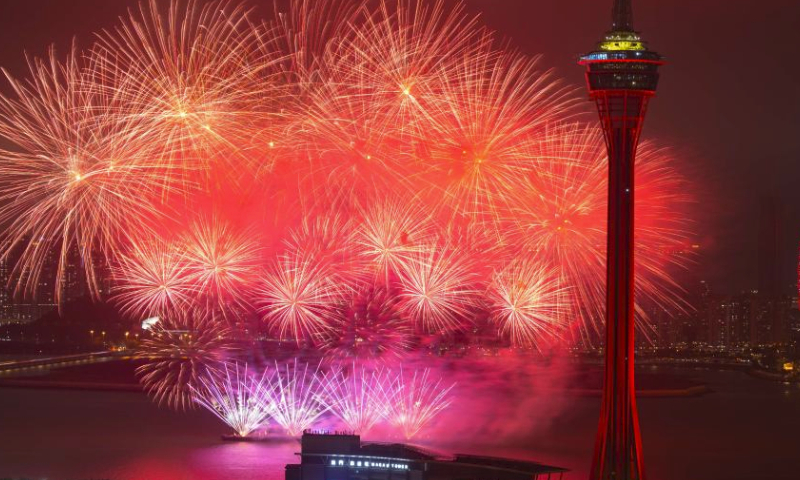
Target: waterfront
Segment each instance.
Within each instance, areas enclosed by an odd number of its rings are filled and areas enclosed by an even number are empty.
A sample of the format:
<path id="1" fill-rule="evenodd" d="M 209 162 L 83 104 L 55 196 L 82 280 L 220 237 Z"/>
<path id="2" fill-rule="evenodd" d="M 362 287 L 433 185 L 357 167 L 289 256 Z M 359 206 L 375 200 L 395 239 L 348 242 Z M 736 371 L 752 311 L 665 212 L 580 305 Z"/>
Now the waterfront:
<path id="1" fill-rule="evenodd" d="M 219 440 L 226 428 L 205 411 L 177 413 L 155 406 L 141 393 L 5 388 L 0 389 L 0 420 L 5 434 L 0 439 L 0 478 L 15 478 L 145 480 L 159 479 L 226 480 L 283 479 L 283 465 L 294 460 L 299 445 L 293 441 L 269 443 L 230 443 Z M 741 372 L 663 368 L 645 370 L 707 383 L 713 392 L 701 396 L 673 398 L 642 398 L 639 405 L 649 479 L 714 480 L 793 480 L 800 469 L 800 387 L 761 380 Z M 535 383 L 499 376 L 475 386 L 460 378 L 460 405 L 441 419 L 440 426 L 424 444 L 440 451 L 491 454 L 532 459 L 570 468 L 569 479 L 585 478 L 593 442 L 600 399 L 594 396 L 576 396 L 553 387 L 557 379 L 534 371 Z M 459 414 L 464 408 L 475 413 L 469 416 Z"/>

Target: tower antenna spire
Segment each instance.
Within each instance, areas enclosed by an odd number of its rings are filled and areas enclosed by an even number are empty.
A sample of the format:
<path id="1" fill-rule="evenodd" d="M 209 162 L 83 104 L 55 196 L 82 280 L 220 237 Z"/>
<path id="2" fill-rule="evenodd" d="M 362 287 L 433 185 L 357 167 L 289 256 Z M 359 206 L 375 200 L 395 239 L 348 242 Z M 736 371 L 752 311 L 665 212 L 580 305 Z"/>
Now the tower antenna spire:
<path id="1" fill-rule="evenodd" d="M 633 17 L 631 0 L 615 0 L 615 1 L 612 13 L 612 31 L 618 31 L 633 32 Z"/>

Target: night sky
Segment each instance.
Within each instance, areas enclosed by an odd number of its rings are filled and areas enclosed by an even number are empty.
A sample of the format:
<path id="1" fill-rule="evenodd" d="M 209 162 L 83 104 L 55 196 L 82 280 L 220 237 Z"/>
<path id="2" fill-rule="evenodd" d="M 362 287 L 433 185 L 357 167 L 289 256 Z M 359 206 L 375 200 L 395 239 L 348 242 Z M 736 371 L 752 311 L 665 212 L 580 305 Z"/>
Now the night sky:
<path id="1" fill-rule="evenodd" d="M 781 251 L 782 281 L 787 287 L 793 280 L 800 237 L 800 63 L 797 58 L 800 41 L 800 3 L 796 0 L 634 0 L 634 24 L 653 48 L 667 57 L 657 99 L 651 105 L 643 136 L 675 147 L 685 162 L 680 169 L 693 178 L 699 200 L 697 232 L 704 251 L 697 270 L 717 291 L 729 292 L 756 287 L 759 206 L 765 196 L 776 197 L 786 209 Z M 468 10 L 482 15 L 483 21 L 528 54 L 544 54 L 542 65 L 555 68 L 557 75 L 578 87 L 583 87 L 583 70 L 575 64 L 578 55 L 590 50 L 610 24 L 611 0 L 467 0 Z M 15 75 L 25 74 L 25 52 L 40 56 L 51 43 L 66 51 L 74 35 L 82 47 L 91 44 L 92 32 L 114 26 L 117 17 L 136 5 L 138 0 L 0 0 L 0 65 Z M 271 11 L 271 0 L 248 1 L 265 15 Z"/>

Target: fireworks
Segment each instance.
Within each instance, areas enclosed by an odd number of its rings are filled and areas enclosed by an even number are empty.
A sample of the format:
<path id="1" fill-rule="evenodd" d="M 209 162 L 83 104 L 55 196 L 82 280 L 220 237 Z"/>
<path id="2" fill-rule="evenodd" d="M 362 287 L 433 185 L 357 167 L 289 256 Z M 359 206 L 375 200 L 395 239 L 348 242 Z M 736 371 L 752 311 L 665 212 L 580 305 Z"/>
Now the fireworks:
<path id="1" fill-rule="evenodd" d="M 110 120 L 106 113 L 117 101 L 91 88 L 97 80 L 81 61 L 77 52 L 71 51 L 62 64 L 51 50 L 47 59 L 29 61 L 30 77 L 27 81 L 16 80 L 6 72 L 14 97 L 0 95 L 0 136 L 4 140 L 0 155 L 0 222 L 5 227 L 0 257 L 7 259 L 13 250 L 19 252 L 13 268 L 20 289 L 31 293 L 37 284 L 47 258 L 51 254 L 58 258 L 55 288 L 57 300 L 62 292 L 68 253 L 72 249 L 78 249 L 91 293 L 98 295 L 98 281 L 95 265 L 100 257 L 112 257 L 125 240 L 147 231 L 148 219 L 158 214 L 155 206 L 149 200 L 169 183 L 170 173 L 159 171 L 149 164 L 149 148 L 134 141 L 130 134 L 130 122 Z"/>
<path id="2" fill-rule="evenodd" d="M 410 380 L 405 379 L 402 370 L 397 377 L 395 385 L 388 398 L 388 413 L 389 421 L 400 429 L 406 439 L 412 439 L 442 411 L 450 405 L 449 393 L 455 385 L 446 386 L 442 384 L 442 380 L 432 381 L 429 368 L 421 372 L 415 371 Z"/>
<path id="3" fill-rule="evenodd" d="M 257 268 L 259 261 L 259 245 L 246 235 L 237 233 L 223 221 L 216 219 L 199 221 L 193 226 L 183 241 L 182 255 L 186 265 L 187 274 L 195 289 L 202 294 L 208 296 L 210 301 L 216 301 L 223 310 L 227 302 L 243 303 L 241 294 L 257 275 Z"/>
<path id="4" fill-rule="evenodd" d="M 353 364 L 349 372 L 345 372 L 341 369 L 335 369 L 324 376 L 323 382 L 325 387 L 320 398 L 327 405 L 331 412 L 347 425 L 349 429 L 362 435 L 367 434 L 371 428 L 384 417 L 386 410 L 386 392 L 390 387 L 391 375 L 382 370 L 370 371 Z"/>
<path id="5" fill-rule="evenodd" d="M 179 315 L 191 305 L 197 292 L 186 263 L 171 244 L 157 238 L 132 245 L 132 251 L 121 256 L 120 265 L 116 270 L 118 282 L 114 299 L 122 306 L 123 311 L 136 318 L 146 318 L 155 316 L 168 317 Z"/>
<path id="6" fill-rule="evenodd" d="M 114 114 L 124 118 L 137 118 L 137 130 L 129 133 L 143 136 L 148 143 L 159 146 L 160 158 L 171 168 L 179 168 L 190 172 L 207 168 L 213 160 L 223 159 L 245 161 L 248 157 L 242 153 L 250 144 L 253 124 L 258 119 L 257 100 L 272 93 L 265 72 L 272 63 L 270 58 L 256 57 L 258 31 L 248 20 L 248 11 L 242 6 L 219 1 L 202 4 L 193 0 L 170 2 L 166 12 L 162 12 L 155 0 L 149 1 L 116 28 L 102 33 L 93 51 L 100 74 L 110 79 L 124 107 Z"/>
<path id="7" fill-rule="evenodd" d="M 293 1 L 290 11 L 262 24 L 252 20 L 249 8 L 227 1 L 172 0 L 163 5 L 151 0 L 102 33 L 86 52 L 72 51 L 65 60 L 31 60 L 28 81 L 10 79 L 10 93 L 0 97 L 0 159 L 0 224 L 5 225 L 0 258 L 9 261 L 19 290 L 34 291 L 50 258 L 58 258 L 55 291 L 63 289 L 69 255 L 76 253 L 92 293 L 99 297 L 98 264 L 113 265 L 113 298 L 128 316 L 174 318 L 196 315 L 245 325 L 252 304 L 273 337 L 326 349 L 333 357 L 382 359 L 402 355 L 411 345 L 411 335 L 466 333 L 473 319 L 490 317 L 516 347 L 540 346 L 569 329 L 590 340 L 601 328 L 604 289 L 606 153 L 599 130 L 568 122 L 577 98 L 535 58 L 512 51 L 459 5 L 449 9 L 442 1 L 364 2 L 360 0 Z M 684 306 L 673 273 L 687 262 L 671 253 L 690 239 L 685 213 L 691 201 L 671 153 L 644 142 L 637 158 L 637 309 L 642 321 L 645 301 L 667 309 Z"/>
<path id="8" fill-rule="evenodd" d="M 224 373 L 217 379 L 202 378 L 203 389 L 192 389 L 195 395 L 194 400 L 214 414 L 233 429 L 239 437 L 245 437 L 260 427 L 266 420 L 270 412 L 270 401 L 269 378 L 266 371 L 259 377 L 248 373 L 247 365 L 240 369 L 238 363 L 231 368 L 226 364 L 224 368 Z"/>
<path id="9" fill-rule="evenodd" d="M 464 323 L 468 318 L 471 306 L 477 293 L 474 289 L 474 277 L 465 259 L 457 249 L 451 250 L 441 247 L 429 247 L 428 251 L 418 254 L 401 273 L 401 296 L 403 300 L 403 308 L 428 332 L 450 331 L 462 329 Z"/>
<path id="10" fill-rule="evenodd" d="M 309 364 L 299 364 L 296 358 L 293 363 L 287 363 L 282 366 L 276 363 L 276 369 L 271 389 L 271 397 L 270 414 L 273 420 L 282 427 L 288 435 L 295 437 L 300 435 L 316 421 L 318 417 L 328 410 L 320 400 L 322 388 L 318 369 L 309 370 Z"/>
<path id="11" fill-rule="evenodd" d="M 510 230 L 522 249 L 515 255 L 543 257 L 558 269 L 549 279 L 557 289 L 568 288 L 571 306 L 563 311 L 575 319 L 579 336 L 590 340 L 600 329 L 605 307 L 606 189 L 607 181 L 605 144 L 600 130 L 575 124 L 550 126 L 533 152 L 538 164 L 535 173 L 529 179 L 529 194 L 520 194 L 515 200 L 511 220 L 518 227 Z M 639 148 L 636 173 L 637 191 L 636 216 L 637 308 L 641 326 L 646 325 L 641 306 L 643 302 L 654 301 L 663 308 L 679 306 L 679 290 L 668 274 L 669 267 L 682 266 L 687 259 L 668 253 L 689 243 L 684 212 L 692 202 L 682 186 L 685 181 L 668 166 L 670 159 L 666 151 L 654 149 L 646 143 Z"/>
<path id="12" fill-rule="evenodd" d="M 540 341 L 557 337 L 563 328 L 563 310 L 567 302 L 567 293 L 558 289 L 558 282 L 553 282 L 555 271 L 531 262 L 520 264 L 514 264 L 495 274 L 488 294 L 493 321 L 498 324 L 501 334 L 508 336 L 514 345 L 528 347 L 539 347 Z"/>
<path id="13" fill-rule="evenodd" d="M 426 213 L 412 204 L 403 205 L 398 201 L 386 201 L 371 206 L 363 215 L 363 222 L 357 236 L 357 241 L 363 249 L 362 254 L 371 261 L 383 278 L 384 282 L 388 284 L 390 275 L 395 275 L 404 268 L 408 268 L 414 254 L 421 252 L 430 235 L 430 230 Z"/>
<path id="14" fill-rule="evenodd" d="M 149 337 L 143 340 L 135 356 L 147 362 L 136 369 L 136 373 L 146 390 L 157 403 L 176 409 L 194 408 L 193 400 L 195 392 L 203 391 L 204 386 L 219 379 L 221 363 L 231 351 L 228 329 L 213 322 L 189 317 L 179 319 L 161 318 L 152 329 Z"/>
<path id="15" fill-rule="evenodd" d="M 431 136 L 431 157 L 434 173 L 442 177 L 437 188 L 442 188 L 445 201 L 451 205 L 454 215 L 483 222 L 495 229 L 510 196 L 525 189 L 523 183 L 535 165 L 528 150 L 530 143 L 538 139 L 548 124 L 563 117 L 563 112 L 569 108 L 566 92 L 549 79 L 549 74 L 540 72 L 537 60 L 511 54 L 492 54 L 463 57 L 456 65 L 452 74 L 463 81 L 445 83 L 436 114 L 435 131 Z"/>
<path id="16" fill-rule="evenodd" d="M 331 329 L 329 318 L 339 297 L 337 288 L 326 270 L 311 260 L 288 256 L 277 262 L 264 280 L 258 300 L 263 304 L 260 309 L 266 322 L 282 338 L 316 341 L 324 332 Z"/>
<path id="17" fill-rule="evenodd" d="M 326 331 L 322 338 L 322 346 L 328 358 L 339 359 L 379 360 L 401 358 L 405 352 L 411 348 L 411 337 L 413 332 L 410 323 L 401 310 L 399 297 L 386 287 L 378 286 L 362 287 L 353 292 L 349 300 L 338 308 L 331 329 Z"/>

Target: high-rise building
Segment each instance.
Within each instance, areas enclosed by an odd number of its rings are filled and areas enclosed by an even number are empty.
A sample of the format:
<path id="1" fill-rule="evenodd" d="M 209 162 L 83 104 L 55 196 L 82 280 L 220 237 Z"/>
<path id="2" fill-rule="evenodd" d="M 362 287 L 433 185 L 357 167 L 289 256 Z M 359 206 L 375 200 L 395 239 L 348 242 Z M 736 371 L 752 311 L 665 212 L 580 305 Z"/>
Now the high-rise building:
<path id="1" fill-rule="evenodd" d="M 51 249 L 44 253 L 41 270 L 36 274 L 19 263 L 24 249 L 34 245 L 35 240 L 26 239 L 10 249 L 9 255 L 0 259 L 0 319 L 4 322 L 27 322 L 35 320 L 57 308 L 57 289 L 61 289 L 61 301 L 65 303 L 78 299 L 86 294 L 85 270 L 79 247 L 72 246 L 64 257 L 63 268 L 59 274 L 60 251 Z M 110 277 L 104 269 L 101 278 L 103 282 L 107 281 L 106 277 Z M 2 247 L 3 252 L 8 249 L 9 244 L 7 243 Z M 58 278 L 60 273 L 61 278 L 59 283 Z"/>
<path id="2" fill-rule="evenodd" d="M 609 157 L 607 263 L 606 287 L 607 291 L 605 345 L 605 369 L 602 405 L 593 463 L 590 478 L 600 480 L 638 480 L 644 477 L 640 435 L 634 385 L 634 336 L 635 332 L 634 309 L 634 167 L 636 151 L 648 101 L 655 93 L 659 77 L 658 70 L 663 61 L 659 54 L 649 50 L 633 27 L 631 0 L 615 0 L 612 15 L 612 28 L 593 51 L 581 57 L 580 63 L 586 67 L 586 76 L 590 98 L 596 103 L 605 137 Z"/>
<path id="3" fill-rule="evenodd" d="M 785 207 L 778 197 L 770 196 L 762 196 L 760 201 L 758 230 L 758 247 L 757 256 L 758 266 L 757 270 L 758 274 L 758 291 L 763 295 L 775 296 L 785 292 L 782 284 L 785 271 L 781 266 L 780 256 L 783 250 L 782 240 L 785 234 L 784 227 Z"/>

